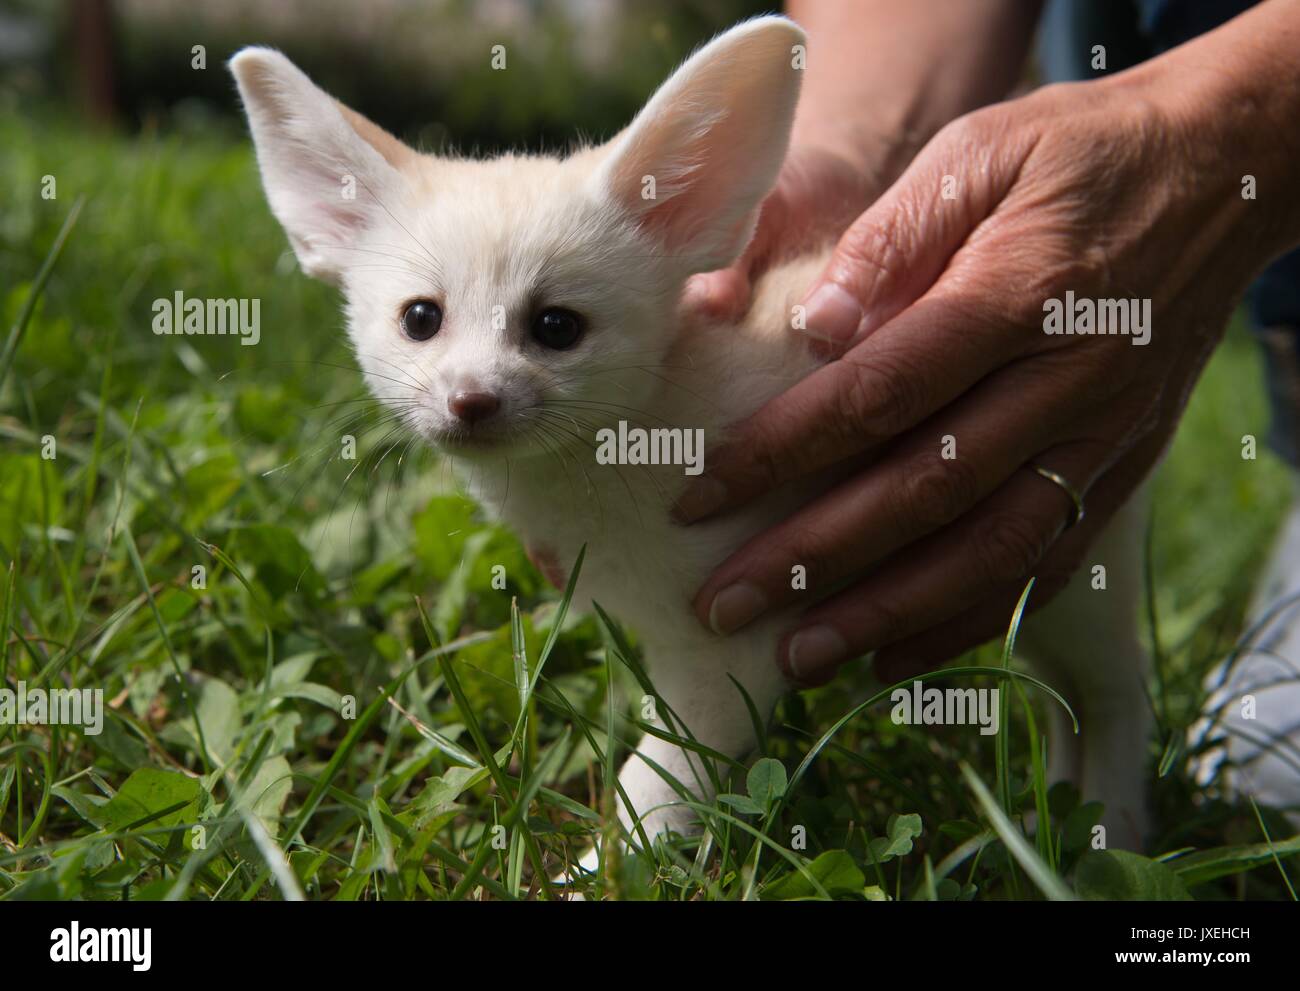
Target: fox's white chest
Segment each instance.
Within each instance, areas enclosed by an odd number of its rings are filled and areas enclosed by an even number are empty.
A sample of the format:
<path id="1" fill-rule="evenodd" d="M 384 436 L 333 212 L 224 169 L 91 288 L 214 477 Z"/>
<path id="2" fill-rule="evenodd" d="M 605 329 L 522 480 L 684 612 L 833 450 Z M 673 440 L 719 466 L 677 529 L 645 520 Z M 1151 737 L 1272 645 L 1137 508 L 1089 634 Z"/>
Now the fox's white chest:
<path id="1" fill-rule="evenodd" d="M 689 529 L 675 524 L 669 516 L 670 501 L 678 489 L 664 469 L 594 464 L 586 468 L 586 476 L 558 463 L 533 465 L 524 473 L 528 484 L 521 484 L 517 465 L 508 486 L 499 473 L 476 471 L 463 473 L 480 503 L 519 534 L 531 551 L 550 560 L 559 574 L 567 577 L 584 545 L 586 550 L 576 595 L 580 608 L 592 601 L 646 636 L 694 621 L 689 609 L 693 593 L 719 558 L 721 536 L 716 525 Z M 736 530 L 740 524 L 733 519 L 724 529 Z"/>

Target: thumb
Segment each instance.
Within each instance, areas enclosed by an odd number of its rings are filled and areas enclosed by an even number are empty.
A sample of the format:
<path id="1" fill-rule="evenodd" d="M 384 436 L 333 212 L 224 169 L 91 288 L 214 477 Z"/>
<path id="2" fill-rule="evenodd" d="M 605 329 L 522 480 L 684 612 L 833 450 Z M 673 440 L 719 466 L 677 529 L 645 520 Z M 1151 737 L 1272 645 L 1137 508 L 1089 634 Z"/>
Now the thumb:
<path id="1" fill-rule="evenodd" d="M 941 135 L 934 139 L 893 186 L 850 226 L 840 239 L 824 272 L 805 297 L 802 331 L 824 350 L 839 355 L 919 299 L 938 280 L 949 260 L 988 211 L 980 207 L 991 199 L 984 189 L 962 189 L 972 182 L 987 186 L 987 170 L 968 165 L 958 173 L 951 146 Z M 968 184 L 961 176 L 962 171 L 971 177 Z"/>
<path id="2" fill-rule="evenodd" d="M 774 249 L 788 231 L 789 211 L 782 194 L 778 189 L 770 194 L 762 203 L 753 235 L 740 257 L 729 268 L 695 275 L 688 279 L 683 291 L 682 302 L 687 309 L 724 322 L 736 322 L 746 314 L 752 301 L 753 282 L 769 261 Z"/>
<path id="3" fill-rule="evenodd" d="M 682 303 L 687 309 L 698 312 L 708 318 L 724 322 L 734 322 L 744 315 L 750 305 L 751 285 L 747 269 L 747 258 L 738 263 L 727 269 L 699 274 L 688 279 L 683 292 Z"/>

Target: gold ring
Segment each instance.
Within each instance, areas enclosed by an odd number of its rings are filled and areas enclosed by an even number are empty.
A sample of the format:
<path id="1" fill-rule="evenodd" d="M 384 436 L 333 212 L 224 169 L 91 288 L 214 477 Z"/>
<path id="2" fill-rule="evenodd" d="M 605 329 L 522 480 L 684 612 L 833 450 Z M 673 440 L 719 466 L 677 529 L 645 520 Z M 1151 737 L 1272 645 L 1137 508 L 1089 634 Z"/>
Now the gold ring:
<path id="1" fill-rule="evenodd" d="M 1056 485 L 1067 494 L 1073 505 L 1073 513 L 1066 525 L 1066 529 L 1073 527 L 1083 520 L 1085 513 L 1082 495 L 1060 474 L 1038 465 L 1031 465 L 1032 469 L 1039 475 Z"/>

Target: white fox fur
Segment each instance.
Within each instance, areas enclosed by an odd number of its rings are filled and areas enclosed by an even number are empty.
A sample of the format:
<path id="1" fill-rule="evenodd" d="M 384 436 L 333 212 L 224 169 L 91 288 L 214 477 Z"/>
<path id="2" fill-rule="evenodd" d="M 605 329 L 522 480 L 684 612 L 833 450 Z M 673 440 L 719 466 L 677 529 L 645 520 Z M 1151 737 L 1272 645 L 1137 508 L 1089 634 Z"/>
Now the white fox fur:
<path id="1" fill-rule="evenodd" d="M 686 528 L 670 522 L 669 510 L 686 480 L 682 466 L 604 466 L 592 457 L 594 430 L 626 420 L 635 425 L 701 428 L 710 447 L 735 423 L 806 375 L 818 362 L 790 328 L 791 310 L 823 268 L 830 247 L 786 261 L 761 280 L 749 314 L 735 326 L 703 323 L 679 310 L 680 291 L 689 275 L 725 266 L 740 256 L 784 157 L 801 78 L 791 59 L 804 34 L 788 19 L 768 17 L 745 22 L 700 49 L 661 88 L 629 128 L 605 144 L 561 158 L 511 155 L 480 162 L 418 154 L 322 92 L 280 53 L 246 48 L 231 63 L 250 121 L 266 193 L 306 272 L 338 283 L 345 294 L 350 338 L 373 393 L 398 408 L 411 428 L 447 451 L 473 495 L 533 545 L 545 545 L 565 573 L 587 544 L 577 603 L 596 600 L 639 633 L 656 691 L 701 742 L 739 758 L 754 746 L 751 721 L 733 675 L 765 714 L 788 687 L 776 664 L 776 640 L 796 620 L 793 612 L 771 616 L 723 639 L 700 626 L 689 609 L 692 595 L 714 567 L 747 538 L 788 514 L 829 479 L 785 487 L 737 513 Z M 1127 599 L 1121 589 L 1100 597 L 1082 585 L 1049 609 L 1080 633 L 1042 639 L 1053 672 L 1069 691 L 1084 723 L 1081 741 L 1053 737 L 1053 767 L 1107 803 L 1113 844 L 1137 845 L 1143 826 L 1143 787 L 1149 717 L 1141 689 L 1145 662 L 1126 616 L 1096 614 Z M 619 779 L 648 832 L 691 829 L 692 816 L 658 772 L 634 755 Z M 586 318 L 586 336 L 570 351 L 544 351 L 528 342 L 527 314 L 538 305 L 564 306 Z M 449 394 L 464 387 L 492 392 L 502 403 L 482 447 L 463 443 L 448 413 Z M 708 777 L 672 744 L 647 736 L 637 751 L 709 801 Z M 439 333 L 420 343 L 403 336 L 398 317 L 410 299 L 440 300 L 444 315 Z M 1110 573 L 1140 578 L 1133 509 L 1098 553 L 1115 555 Z"/>

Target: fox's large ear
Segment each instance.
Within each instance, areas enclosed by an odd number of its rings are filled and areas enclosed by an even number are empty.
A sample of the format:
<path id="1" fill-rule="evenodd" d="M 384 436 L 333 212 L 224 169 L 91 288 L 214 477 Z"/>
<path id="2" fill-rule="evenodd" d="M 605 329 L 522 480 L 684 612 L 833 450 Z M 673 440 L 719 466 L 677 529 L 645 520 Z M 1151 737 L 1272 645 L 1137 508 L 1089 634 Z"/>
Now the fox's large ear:
<path id="1" fill-rule="evenodd" d="M 796 24 L 782 17 L 763 17 L 735 27 L 697 51 L 663 85 L 627 129 L 612 140 L 609 154 L 594 176 L 604 194 L 609 196 L 667 251 L 681 258 L 692 272 L 722 268 L 736 259 L 752 236 L 759 204 L 773 185 L 785 155 L 802 76 L 800 50 L 806 38 Z"/>
<path id="2" fill-rule="evenodd" d="M 396 169 L 416 153 L 373 123 L 329 97 L 280 52 L 254 46 L 240 51 L 230 61 L 252 132 L 264 188 L 273 213 L 283 225 L 305 273 L 336 282 L 342 269 L 356 257 L 348 248 L 370 220 L 395 206 L 404 184 Z"/>

